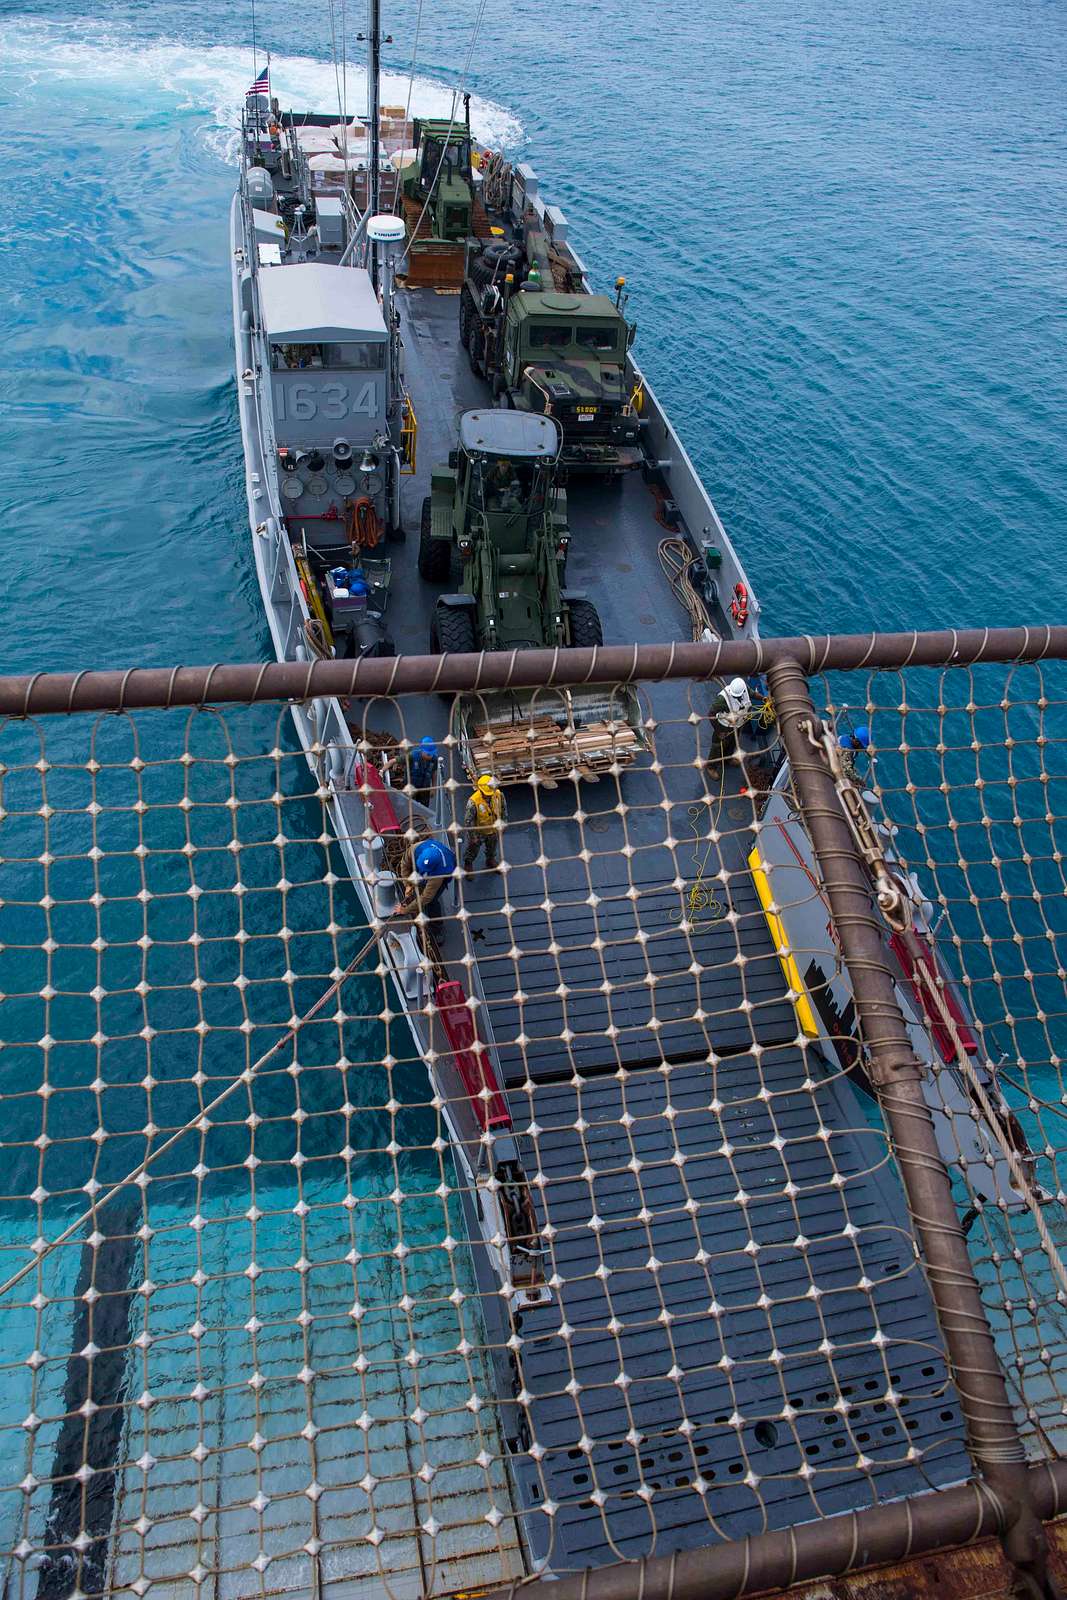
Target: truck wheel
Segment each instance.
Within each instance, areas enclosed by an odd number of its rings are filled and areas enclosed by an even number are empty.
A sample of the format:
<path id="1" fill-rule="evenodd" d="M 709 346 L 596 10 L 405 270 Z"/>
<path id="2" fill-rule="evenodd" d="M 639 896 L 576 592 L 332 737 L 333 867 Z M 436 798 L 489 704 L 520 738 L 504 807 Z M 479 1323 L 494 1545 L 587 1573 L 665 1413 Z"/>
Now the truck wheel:
<path id="1" fill-rule="evenodd" d="M 437 605 L 431 637 L 438 653 L 474 653 L 477 649 L 473 619 L 468 609 L 458 607 Z"/>
<path id="2" fill-rule="evenodd" d="M 482 360 L 484 352 L 484 338 L 481 326 L 475 323 L 471 329 L 470 340 L 468 347 L 469 364 L 473 373 L 478 376 L 482 376 Z"/>
<path id="3" fill-rule="evenodd" d="M 595 606 L 588 600 L 575 599 L 569 603 L 571 644 L 575 648 L 597 647 L 603 644 L 603 637 L 601 621 Z"/>
<path id="4" fill-rule="evenodd" d="M 459 313 L 459 338 L 464 349 L 469 348 L 472 318 L 474 309 L 469 290 L 465 286 L 462 291 Z"/>
<path id="5" fill-rule="evenodd" d="M 423 501 L 421 518 L 418 560 L 418 571 L 423 578 L 431 582 L 444 582 L 448 579 L 452 540 L 434 539 L 431 534 L 432 504 L 431 497 L 427 496 Z"/>

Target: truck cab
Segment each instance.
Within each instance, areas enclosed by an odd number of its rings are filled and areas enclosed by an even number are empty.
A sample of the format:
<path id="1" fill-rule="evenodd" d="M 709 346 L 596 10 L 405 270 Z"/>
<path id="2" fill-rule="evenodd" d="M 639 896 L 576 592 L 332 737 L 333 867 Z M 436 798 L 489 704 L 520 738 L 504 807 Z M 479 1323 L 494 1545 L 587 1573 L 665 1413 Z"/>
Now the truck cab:
<path id="1" fill-rule="evenodd" d="M 565 466 L 615 475 L 641 465 L 638 415 L 631 402 L 625 357 L 632 335 L 628 324 L 609 296 L 521 291 L 510 296 L 502 330 L 501 378 L 511 406 L 519 410 L 550 416 L 559 424 L 563 437 L 562 461 Z"/>
<path id="2" fill-rule="evenodd" d="M 463 124 L 451 124 L 448 119 L 415 119 L 413 132 L 417 149 L 415 161 L 404 168 L 402 179 L 404 198 L 427 206 L 434 238 L 450 241 L 463 241 L 470 235 L 472 227 L 471 141 L 469 132 Z"/>
<path id="3" fill-rule="evenodd" d="M 454 580 L 458 591 L 438 600 L 433 648 L 451 651 L 600 643 L 599 617 L 584 596 L 562 589 L 568 541 L 565 495 L 556 478 L 561 434 L 551 418 L 489 409 L 466 413 L 461 420 L 459 446 L 448 466 L 434 470 L 431 494 L 424 503 L 419 556 L 419 572 L 430 581 Z"/>

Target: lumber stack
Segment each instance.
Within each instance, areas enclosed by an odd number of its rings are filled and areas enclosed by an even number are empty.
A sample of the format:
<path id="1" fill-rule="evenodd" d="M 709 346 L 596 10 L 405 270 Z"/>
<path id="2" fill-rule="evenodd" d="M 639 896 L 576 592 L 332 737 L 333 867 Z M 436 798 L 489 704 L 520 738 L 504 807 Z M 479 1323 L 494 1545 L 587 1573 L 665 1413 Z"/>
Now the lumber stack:
<path id="1" fill-rule="evenodd" d="M 465 253 L 464 244 L 433 238 L 431 212 L 416 200 L 404 197 L 403 207 L 408 233 L 408 257 L 405 275 L 407 282 L 414 286 L 457 288 L 463 284 Z"/>
<path id="2" fill-rule="evenodd" d="M 557 779 L 577 772 L 580 777 L 592 777 L 613 767 L 631 765 L 641 748 L 638 732 L 625 721 L 618 720 L 561 726 L 547 716 L 512 723 L 482 724 L 474 726 L 469 744 L 469 772 L 472 777 L 487 771 L 503 782 L 526 780 L 532 773 Z"/>

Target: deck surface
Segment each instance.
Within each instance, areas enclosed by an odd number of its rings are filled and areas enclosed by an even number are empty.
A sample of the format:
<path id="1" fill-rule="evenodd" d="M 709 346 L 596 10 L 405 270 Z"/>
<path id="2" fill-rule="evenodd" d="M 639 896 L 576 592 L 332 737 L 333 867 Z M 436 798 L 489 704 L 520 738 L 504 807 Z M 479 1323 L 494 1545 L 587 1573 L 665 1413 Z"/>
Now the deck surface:
<path id="1" fill-rule="evenodd" d="M 912 1255 L 902 1197 L 851 1086 L 796 1046 L 797 1024 L 745 863 L 758 824 L 735 770 L 722 780 L 707 777 L 709 685 L 659 685 L 644 692 L 657 759 L 596 783 L 510 789 L 503 872 L 467 878 L 442 936 L 447 960 L 473 965 L 485 1004 L 480 1026 L 494 1045 L 550 1251 L 551 1304 L 514 1318 L 521 1441 L 511 1463 L 530 1552 L 557 1572 L 744 1535 L 967 1477 L 957 1403 L 948 1383 L 929 1297 Z M 567 584 L 586 589 L 600 611 L 608 644 L 683 634 L 685 622 L 658 563 L 658 500 L 636 473 L 615 489 L 574 481 L 567 487 L 572 539 Z M 408 381 L 419 418 L 419 478 L 408 486 L 404 522 L 415 531 L 431 468 L 453 448 L 460 413 L 489 400 L 458 342 L 457 296 L 423 289 L 401 293 Z M 413 535 L 395 557 L 390 626 L 399 651 L 425 651 L 436 590 L 415 575 Z M 447 731 L 444 705 L 426 700 L 404 705 L 409 737 Z M 691 913 L 690 893 L 698 879 L 705 901 Z M 897 1389 L 909 1397 L 899 1409 L 882 1398 Z"/>
<path id="2" fill-rule="evenodd" d="M 965 1477 L 968 1469 L 925 1286 L 910 1253 L 900 1199 L 886 1175 L 860 1175 L 877 1160 L 878 1140 L 855 1127 L 851 1090 L 827 1078 L 813 1094 L 799 1088 L 806 1074 L 798 1049 L 733 1056 L 712 1070 L 703 1061 L 588 1083 L 542 1085 L 509 1096 L 522 1141 L 526 1170 L 546 1176 L 539 1209 L 551 1228 L 556 1300 L 524 1318 L 520 1366 L 527 1391 L 531 1434 L 547 1452 L 518 1469 L 524 1495 L 535 1505 L 549 1499 L 559 1510 L 530 1524 L 557 1570 L 684 1548 L 845 1510 L 918 1489 L 919 1473 L 901 1459 L 914 1440 L 929 1452 L 928 1469 L 939 1482 Z M 909 1397 L 901 1413 L 883 1399 L 890 1385 Z M 883 1357 L 871 1340 L 882 1330 L 890 1340 Z M 835 1345 L 832 1364 L 817 1348 L 828 1338 Z M 875 1283 L 869 1294 L 856 1287 L 863 1273 Z M 840 1389 L 848 1411 L 833 1410 Z M 797 1415 L 782 1421 L 787 1400 Z"/>

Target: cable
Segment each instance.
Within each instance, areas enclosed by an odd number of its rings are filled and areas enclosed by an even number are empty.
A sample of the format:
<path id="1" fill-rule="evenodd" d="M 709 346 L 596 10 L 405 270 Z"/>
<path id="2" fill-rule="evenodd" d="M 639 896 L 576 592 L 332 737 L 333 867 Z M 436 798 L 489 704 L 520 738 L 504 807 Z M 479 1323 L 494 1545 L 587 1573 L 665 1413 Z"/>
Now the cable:
<path id="1" fill-rule="evenodd" d="M 405 104 L 404 124 L 405 130 L 410 122 L 414 80 L 418 55 L 423 9 L 423 0 L 419 0 L 416 18 L 407 92 Z M 393 213 L 399 216 L 402 200 L 402 185 L 400 181 L 400 168 L 398 167 L 396 184 L 393 203 Z"/>
<path id="2" fill-rule="evenodd" d="M 327 641 L 325 625 L 318 617 L 310 617 L 305 620 L 304 627 L 305 638 L 310 651 L 317 660 L 328 660 L 333 658 L 331 649 Z"/>
<path id="3" fill-rule="evenodd" d="M 455 125 L 459 100 L 464 92 L 475 46 L 486 6 L 486 0 L 480 0 L 479 7 L 459 84 L 453 93 L 451 114 L 447 131 L 443 142 L 441 155 L 416 225 L 411 231 L 410 237 L 413 241 L 418 233 L 427 212 L 448 152 L 450 137 Z"/>
<path id="4" fill-rule="evenodd" d="M 345 41 L 345 0 L 342 0 L 342 51 L 343 69 L 339 74 L 335 18 L 335 9 L 334 0 L 329 0 L 329 10 L 331 41 L 331 51 L 333 63 L 339 116 L 343 129 L 341 144 L 344 166 L 346 196 L 350 194 L 347 117 L 346 113 L 347 99 L 346 65 L 344 61 Z M 346 84 L 342 93 L 342 76 Z"/>
<path id="5" fill-rule="evenodd" d="M 693 642 L 707 642 L 719 640 L 720 635 L 713 625 L 705 601 L 690 578 L 693 568 L 700 564 L 700 559 L 684 539 L 675 537 L 662 540 L 657 548 L 660 563 L 669 580 L 672 591 L 689 615 L 691 621 Z"/>

